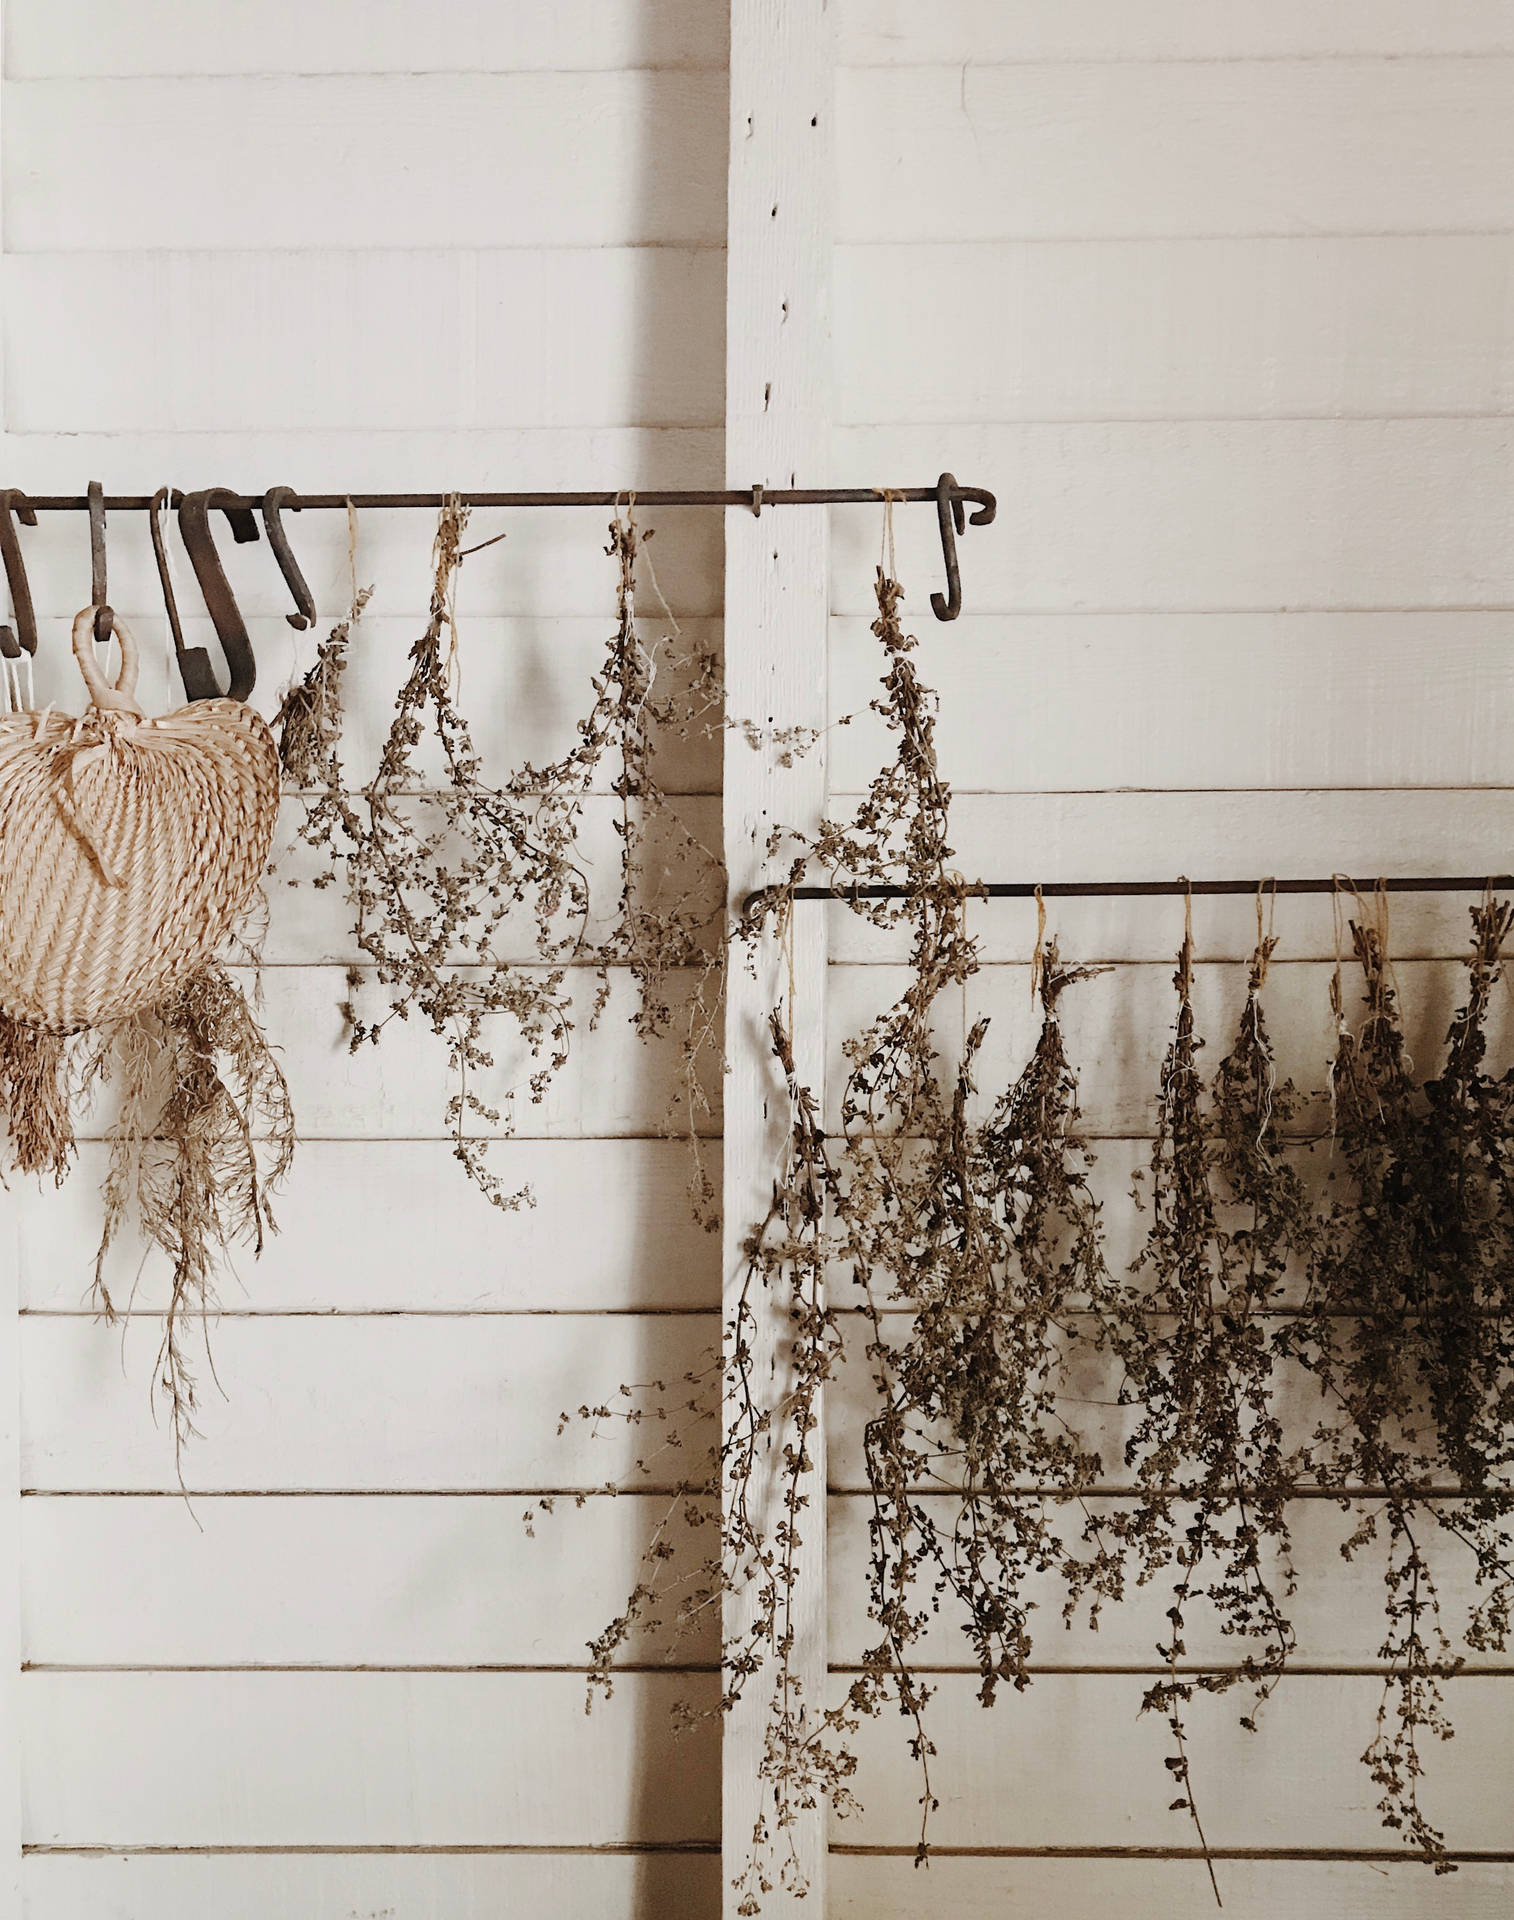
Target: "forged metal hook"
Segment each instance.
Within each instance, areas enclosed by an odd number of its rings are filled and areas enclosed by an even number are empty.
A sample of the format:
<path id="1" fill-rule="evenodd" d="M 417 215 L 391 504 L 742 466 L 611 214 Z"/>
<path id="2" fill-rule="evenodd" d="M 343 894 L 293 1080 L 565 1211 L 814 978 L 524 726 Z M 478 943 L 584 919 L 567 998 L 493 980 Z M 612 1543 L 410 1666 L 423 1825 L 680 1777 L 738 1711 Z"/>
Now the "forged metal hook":
<path id="1" fill-rule="evenodd" d="M 114 629 L 114 614 L 108 603 L 106 540 L 106 517 L 102 482 L 90 481 L 87 489 L 91 558 L 91 604 L 96 608 L 92 635 L 97 642 L 108 642 Z"/>
<path id="2" fill-rule="evenodd" d="M 932 609 L 937 619 L 944 622 L 954 620 L 959 616 L 962 603 L 956 536 L 964 533 L 968 522 L 964 504 L 968 499 L 978 503 L 978 510 L 971 515 L 971 525 L 991 524 L 996 515 L 996 502 L 993 495 L 981 489 L 961 489 L 951 473 L 943 472 L 938 479 L 936 494 L 939 527 L 947 582 L 946 596 L 934 591 L 930 596 Z"/>
<path id="3" fill-rule="evenodd" d="M 23 490 L 11 488 L 0 491 L 0 549 L 16 625 L 0 624 L 0 654 L 7 660 L 19 660 L 22 652 L 35 657 L 38 639 L 35 611 L 15 523 L 16 519 L 29 526 L 36 527 L 36 512 Z"/>
<path id="4" fill-rule="evenodd" d="M 183 496 L 177 509 L 180 531 L 228 666 L 229 680 L 226 697 L 245 702 L 255 686 L 256 665 L 245 623 L 218 555 L 210 525 L 210 512 L 223 511 L 237 544 L 259 539 L 257 522 L 251 510 L 236 504 L 238 498 L 229 488 L 210 488 Z M 187 697 L 191 701 L 220 697 L 207 649 L 184 649 L 176 631 L 176 644 Z"/>
<path id="5" fill-rule="evenodd" d="M 317 616 L 314 597 L 292 552 L 282 521 L 282 509 L 300 512 L 302 504 L 295 490 L 287 486 L 275 486 L 266 491 L 262 504 L 263 523 L 271 549 L 299 611 L 285 616 L 289 625 L 299 631 L 314 627 Z"/>
<path id="6" fill-rule="evenodd" d="M 190 663 L 184 646 L 182 630 L 160 516 L 164 508 L 174 504 L 169 488 L 161 487 L 154 493 L 149 510 L 149 524 L 154 556 L 175 652 L 187 696 L 192 699 L 197 696 L 190 693 L 190 679 L 197 676 L 197 668 Z M 208 673 L 209 662 L 204 650 L 196 650 L 195 659 L 203 662 Z"/>

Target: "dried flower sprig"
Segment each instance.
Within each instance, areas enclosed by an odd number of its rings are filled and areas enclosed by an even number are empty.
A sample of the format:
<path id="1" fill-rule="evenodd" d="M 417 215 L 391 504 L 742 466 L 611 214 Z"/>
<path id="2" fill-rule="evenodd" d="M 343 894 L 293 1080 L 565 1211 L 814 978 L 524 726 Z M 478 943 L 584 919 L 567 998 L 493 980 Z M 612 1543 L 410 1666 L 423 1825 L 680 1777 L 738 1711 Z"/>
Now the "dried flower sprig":
<path id="1" fill-rule="evenodd" d="M 1132 1269 L 1125 1397 L 1140 1409 L 1125 1451 L 1141 1496 L 1122 1518 L 1122 1534 L 1138 1554 L 1145 1580 L 1171 1567 L 1176 1574 L 1160 1653 L 1167 1675 L 1147 1690 L 1141 1708 L 1164 1717 L 1172 1738 L 1173 1809 L 1189 1813 L 1219 1898 L 1186 1746 L 1186 1710 L 1195 1696 L 1247 1684 L 1254 1700 L 1240 1721 L 1248 1730 L 1285 1669 L 1296 1638 L 1285 1608 L 1295 1586 L 1288 1515 L 1294 1467 L 1274 1403 L 1274 1350 L 1266 1317 L 1281 1296 L 1291 1258 L 1306 1246 L 1307 1206 L 1299 1176 L 1282 1155 L 1279 1131 L 1297 1106 L 1291 1085 L 1278 1086 L 1260 996 L 1276 940 L 1259 937 L 1238 1033 L 1215 1078 L 1212 1109 L 1206 1107 L 1193 1005 L 1193 940 L 1188 927 L 1177 961 L 1177 1019 L 1161 1070 L 1157 1123 L 1144 1195 L 1139 1183 L 1133 1197 L 1152 1214 L 1146 1240 Z M 1186 1665 L 1192 1609 L 1206 1601 L 1222 1635 L 1238 1639 L 1246 1650 L 1234 1665 L 1198 1671 Z M 1220 1221 L 1238 1214 L 1233 1231 Z"/>
<path id="2" fill-rule="evenodd" d="M 367 597 L 361 594 L 285 707 L 284 756 L 290 775 L 314 785 L 300 836 L 326 860 L 315 886 L 342 884 L 353 912 L 357 950 L 389 1001 L 386 1015 L 365 1018 L 355 992 L 345 1002 L 354 1049 L 377 1040 L 390 1019 L 419 1017 L 445 1042 L 452 1085 L 445 1116 L 456 1159 L 493 1204 L 509 1211 L 529 1201 L 529 1191 L 508 1192 L 487 1161 L 487 1137 L 511 1129 L 514 1087 L 497 1100 L 483 1092 L 495 1074 L 494 1021 L 505 1016 L 531 1063 L 521 1091 L 539 1105 L 567 1061 L 576 1028 L 596 1025 L 607 1003 L 611 968 L 628 967 L 638 988 L 635 1024 L 645 1039 L 660 1038 L 680 1014 L 686 1019 L 676 1127 L 696 1143 L 693 1190 L 709 1217 L 717 1198 L 696 1144 L 708 1111 L 703 1064 L 720 1039 L 721 957 L 708 930 L 724 891 L 719 859 L 686 828 L 653 775 L 654 740 L 659 727 L 705 727 L 718 700 L 718 663 L 705 651 L 691 658 L 690 687 L 677 696 L 658 693 L 659 661 L 641 642 L 634 608 L 637 558 L 646 536 L 617 515 L 608 549 L 617 566 L 617 620 L 574 746 L 561 760 L 489 782 L 453 686 L 457 631 L 454 596 L 468 512 L 454 499 L 439 518 L 428 621 L 414 647 L 376 772 L 358 793 L 350 792 L 341 757 L 341 687 L 348 637 Z M 580 844 L 585 798 L 611 766 L 610 789 L 620 802 L 618 892 L 606 937 L 592 935 L 590 875 Z M 440 746 L 442 779 L 427 784 L 418 768 L 418 751 L 428 735 Z M 684 968 L 695 968 L 697 985 L 685 1008 L 676 1008 L 669 980 Z M 598 973 L 597 989 L 586 1008 L 575 1003 L 574 978 Z"/>

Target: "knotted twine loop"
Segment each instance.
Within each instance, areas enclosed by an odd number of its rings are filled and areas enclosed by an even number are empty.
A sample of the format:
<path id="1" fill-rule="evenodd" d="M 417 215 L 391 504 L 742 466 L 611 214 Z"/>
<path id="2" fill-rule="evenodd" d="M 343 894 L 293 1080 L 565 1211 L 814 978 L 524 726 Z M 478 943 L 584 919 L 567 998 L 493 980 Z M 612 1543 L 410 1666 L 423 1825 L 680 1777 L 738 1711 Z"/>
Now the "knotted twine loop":
<path id="1" fill-rule="evenodd" d="M 1276 941 L 1274 933 L 1276 897 L 1276 881 L 1270 877 L 1259 882 L 1255 902 L 1257 933 L 1252 968 L 1251 986 L 1253 993 L 1259 993 L 1265 984 Z M 1264 921 L 1264 898 L 1266 902 L 1266 912 Z"/>
<path id="2" fill-rule="evenodd" d="M 80 813 L 79 775 L 100 762 L 116 758 L 121 732 L 135 730 L 146 717 L 134 698 L 139 668 L 139 651 L 134 637 L 118 617 L 113 624 L 120 648 L 120 664 L 114 686 L 102 674 L 93 647 L 94 622 L 98 608 L 92 605 L 76 614 L 72 634 L 73 651 L 92 704 L 76 723 L 67 739 L 53 748 L 50 760 L 61 776 L 52 791 L 58 810 L 90 856 L 106 887 L 119 888 L 124 882 L 102 848 L 99 829 Z"/>
<path id="3" fill-rule="evenodd" d="M 1036 1003 L 1044 976 L 1045 962 L 1045 939 L 1047 916 L 1041 885 L 1037 884 L 1034 890 L 1037 912 L 1037 930 L 1031 965 L 1030 984 L 1030 998 L 1033 1007 Z"/>

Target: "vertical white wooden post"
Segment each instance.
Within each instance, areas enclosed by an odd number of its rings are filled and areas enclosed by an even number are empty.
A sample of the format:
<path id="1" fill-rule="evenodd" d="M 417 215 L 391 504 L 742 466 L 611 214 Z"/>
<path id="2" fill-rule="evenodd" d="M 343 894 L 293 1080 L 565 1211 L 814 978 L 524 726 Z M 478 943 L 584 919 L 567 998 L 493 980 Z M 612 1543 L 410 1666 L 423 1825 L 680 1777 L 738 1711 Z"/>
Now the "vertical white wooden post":
<path id="1" fill-rule="evenodd" d="M 0 1917 L 21 1915 L 22 1822 L 19 1690 L 21 1657 L 20 1570 L 21 1565 L 19 1304 L 20 1224 L 12 1208 L 0 1250 Z"/>
<path id="2" fill-rule="evenodd" d="M 830 223 L 834 65 L 827 0 L 731 0 L 727 304 L 726 471 L 728 487 L 822 485 L 829 481 L 830 367 Z M 792 851 L 765 856 L 774 827 L 814 828 L 825 802 L 826 647 L 829 598 L 827 509 L 727 511 L 724 643 L 728 726 L 724 762 L 724 845 L 734 913 L 751 890 L 786 873 Z M 752 978 L 744 952 L 734 953 L 727 1002 L 724 1173 L 724 1260 L 727 1318 L 743 1273 L 742 1242 L 766 1210 L 784 1134 L 786 1103 L 767 1040 L 766 1015 L 788 991 L 788 962 L 769 944 Z M 726 1723 L 723 1757 L 724 1911 L 733 1917 L 741 1896 L 735 1888 L 765 1800 L 757 1777 L 769 1695 L 762 1675 Z M 826 1681 L 824 1432 L 814 1435 L 793 1666 L 813 1711 L 823 1703 Z M 806 905 L 794 928 L 794 1037 L 799 1073 L 819 1093 L 822 1079 L 825 984 L 824 909 Z M 821 1806 L 802 1815 L 793 1841 L 810 1890 L 802 1905 L 776 1887 L 763 1903 L 764 1915 L 798 1914 L 823 1920 L 827 1822 Z M 785 1324 L 776 1313 L 762 1328 L 756 1372 L 772 1398 L 783 1390 Z M 773 729 L 814 728 L 814 745 L 786 768 Z M 727 1637 L 740 1631 L 742 1596 L 730 1597 L 726 1619 Z"/>
<path id="3" fill-rule="evenodd" d="M 22 1824 L 19 1684 L 21 1656 L 20 1588 L 21 1549 L 20 1444 L 19 1282 L 22 1228 L 13 1203 L 0 1236 L 0 1916 L 5 1920 L 21 1914 Z M 8 275 L 0 283 L 0 300 L 9 295 Z M 3 43 L 5 8 L 0 4 L 0 47 Z"/>

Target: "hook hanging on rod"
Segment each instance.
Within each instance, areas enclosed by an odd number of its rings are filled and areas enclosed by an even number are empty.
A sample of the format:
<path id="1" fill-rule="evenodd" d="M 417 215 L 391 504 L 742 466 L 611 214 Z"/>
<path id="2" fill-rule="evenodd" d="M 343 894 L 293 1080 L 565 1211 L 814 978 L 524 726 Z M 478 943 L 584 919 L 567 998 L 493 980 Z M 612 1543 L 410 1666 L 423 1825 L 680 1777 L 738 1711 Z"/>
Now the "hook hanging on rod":
<path id="1" fill-rule="evenodd" d="M 294 629 L 303 631 L 316 625 L 317 612 L 313 595 L 293 554 L 282 521 L 282 510 L 301 511 L 303 503 L 294 489 L 287 486 L 274 486 L 267 491 L 262 501 L 262 517 L 269 544 L 298 610 L 285 616 L 288 624 Z"/>
<path id="2" fill-rule="evenodd" d="M 91 481 L 88 487 L 91 563 L 91 603 L 94 607 L 93 636 L 97 642 L 108 642 L 114 630 L 114 614 L 108 603 L 106 535 L 106 513 L 102 482 Z"/>
<path id="3" fill-rule="evenodd" d="M 950 472 L 943 472 L 938 481 L 936 495 L 939 528 L 947 581 L 947 594 L 931 593 L 931 605 L 937 619 L 944 622 L 955 620 L 959 616 L 962 606 L 960 576 L 956 547 L 956 537 L 964 533 L 967 522 L 963 500 L 974 496 L 963 492 Z M 996 503 L 990 496 L 971 517 L 971 525 L 990 524 L 996 515 Z"/>
<path id="4" fill-rule="evenodd" d="M 228 665 L 227 698 L 245 702 L 255 686 L 255 659 L 246 626 L 217 552 L 210 526 L 210 512 L 223 511 L 237 544 L 257 540 L 260 534 L 251 510 L 225 488 L 212 488 L 183 496 L 178 509 L 179 529 Z M 179 659 L 187 697 L 191 702 L 220 697 L 208 652 L 202 648 L 180 650 Z"/>
<path id="5" fill-rule="evenodd" d="M 37 523 L 34 504 L 21 489 L 0 489 L 0 549 L 15 625 L 0 624 L 0 655 L 11 661 L 19 660 L 23 652 L 34 657 L 37 651 L 38 635 L 34 606 L 15 521 L 34 527 Z"/>

